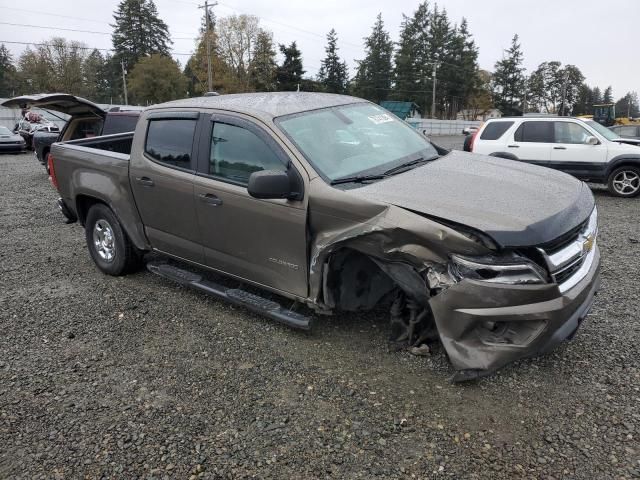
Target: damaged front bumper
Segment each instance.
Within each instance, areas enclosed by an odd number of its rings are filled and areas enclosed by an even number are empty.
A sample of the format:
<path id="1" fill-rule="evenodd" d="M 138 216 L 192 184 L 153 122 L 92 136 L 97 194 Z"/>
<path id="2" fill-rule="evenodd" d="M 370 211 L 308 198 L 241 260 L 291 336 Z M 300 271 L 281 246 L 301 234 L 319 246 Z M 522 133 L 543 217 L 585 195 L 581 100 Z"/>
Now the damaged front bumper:
<path id="1" fill-rule="evenodd" d="M 444 290 L 429 301 L 442 343 L 457 373 L 453 381 L 463 381 L 488 375 L 510 362 L 548 351 L 564 340 L 571 338 L 589 311 L 600 284 L 600 255 L 597 245 L 591 252 L 580 275 L 581 279 L 567 288 L 554 284 L 513 285 L 490 283 L 477 280 L 463 280 Z"/>

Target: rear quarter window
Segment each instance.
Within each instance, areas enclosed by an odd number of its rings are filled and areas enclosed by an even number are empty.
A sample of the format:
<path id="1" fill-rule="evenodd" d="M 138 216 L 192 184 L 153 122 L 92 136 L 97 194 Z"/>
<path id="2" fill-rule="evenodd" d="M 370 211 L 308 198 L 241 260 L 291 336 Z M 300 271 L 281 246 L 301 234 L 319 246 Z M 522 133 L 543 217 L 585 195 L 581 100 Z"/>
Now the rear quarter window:
<path id="1" fill-rule="evenodd" d="M 498 140 L 515 122 L 503 121 L 499 122 L 492 122 L 487 124 L 480 137 L 483 140 Z"/>

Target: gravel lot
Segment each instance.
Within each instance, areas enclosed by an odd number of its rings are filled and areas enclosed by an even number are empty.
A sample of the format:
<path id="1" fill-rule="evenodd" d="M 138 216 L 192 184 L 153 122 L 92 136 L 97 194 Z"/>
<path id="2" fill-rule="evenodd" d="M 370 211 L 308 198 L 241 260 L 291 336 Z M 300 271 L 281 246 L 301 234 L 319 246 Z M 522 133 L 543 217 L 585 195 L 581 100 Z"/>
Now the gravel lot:
<path id="1" fill-rule="evenodd" d="M 89 258 L 81 227 L 64 225 L 54 205 L 56 197 L 41 166 L 29 155 L 0 155 L 0 418 L 0 478 L 478 478 L 585 479 L 640 478 L 640 327 L 638 322 L 640 246 L 639 200 L 619 200 L 596 188 L 601 221 L 600 243 L 603 255 L 602 290 L 575 340 L 543 358 L 519 362 L 478 383 L 452 385 L 448 380 L 452 372 L 440 348 L 425 358 L 386 349 L 387 313 L 321 318 L 313 335 L 301 334 L 144 272 L 117 279 L 100 274 Z"/>

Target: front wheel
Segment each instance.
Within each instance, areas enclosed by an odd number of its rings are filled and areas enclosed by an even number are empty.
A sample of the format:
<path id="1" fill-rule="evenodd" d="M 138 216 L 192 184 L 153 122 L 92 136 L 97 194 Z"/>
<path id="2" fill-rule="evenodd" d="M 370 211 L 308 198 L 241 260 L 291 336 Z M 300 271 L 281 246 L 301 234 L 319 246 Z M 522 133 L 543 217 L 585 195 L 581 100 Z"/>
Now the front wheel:
<path id="1" fill-rule="evenodd" d="M 111 209 L 103 204 L 95 204 L 90 208 L 86 218 L 85 227 L 85 235 L 90 255 L 100 270 L 109 275 L 118 276 L 133 271 L 139 267 L 141 262 L 141 256 L 126 234 L 117 218 Z"/>
<path id="2" fill-rule="evenodd" d="M 636 197 L 640 192 L 640 168 L 633 166 L 623 166 L 613 171 L 608 178 L 608 190 L 614 195 L 621 197 Z"/>

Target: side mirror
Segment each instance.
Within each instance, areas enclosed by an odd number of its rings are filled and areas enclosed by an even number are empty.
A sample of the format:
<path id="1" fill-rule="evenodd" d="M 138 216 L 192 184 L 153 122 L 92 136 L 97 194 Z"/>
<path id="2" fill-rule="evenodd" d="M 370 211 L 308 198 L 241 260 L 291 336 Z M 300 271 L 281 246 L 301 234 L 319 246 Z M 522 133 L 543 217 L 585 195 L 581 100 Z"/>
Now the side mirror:
<path id="1" fill-rule="evenodd" d="M 597 145 L 600 143 L 596 137 L 592 136 L 588 136 L 585 141 L 586 144 L 589 145 Z"/>
<path id="2" fill-rule="evenodd" d="M 288 172 L 277 170 L 265 170 L 254 172 L 250 175 L 247 190 L 252 197 L 260 199 L 283 199 L 290 198 L 294 195 L 292 191 L 290 178 Z"/>

